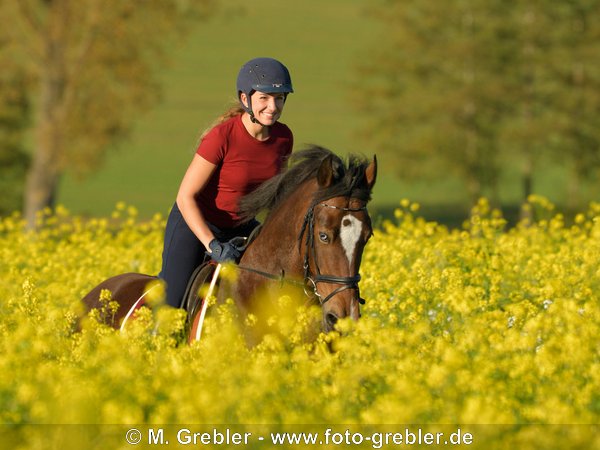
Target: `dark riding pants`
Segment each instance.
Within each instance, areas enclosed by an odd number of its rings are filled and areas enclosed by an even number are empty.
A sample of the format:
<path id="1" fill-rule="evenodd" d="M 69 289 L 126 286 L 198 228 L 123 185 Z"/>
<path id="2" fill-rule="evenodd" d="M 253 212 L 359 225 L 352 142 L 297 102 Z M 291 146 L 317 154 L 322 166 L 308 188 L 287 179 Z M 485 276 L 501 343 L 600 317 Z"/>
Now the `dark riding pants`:
<path id="1" fill-rule="evenodd" d="M 166 282 L 167 304 L 177 308 L 181 307 L 187 284 L 194 270 L 204 261 L 206 249 L 190 229 L 184 219 L 176 203 L 172 209 L 167 220 L 162 257 L 162 269 L 158 276 Z M 220 241 L 227 241 L 237 236 L 247 237 L 258 224 L 255 219 L 241 226 L 233 228 L 218 228 L 211 224 L 208 224 L 216 239 Z"/>

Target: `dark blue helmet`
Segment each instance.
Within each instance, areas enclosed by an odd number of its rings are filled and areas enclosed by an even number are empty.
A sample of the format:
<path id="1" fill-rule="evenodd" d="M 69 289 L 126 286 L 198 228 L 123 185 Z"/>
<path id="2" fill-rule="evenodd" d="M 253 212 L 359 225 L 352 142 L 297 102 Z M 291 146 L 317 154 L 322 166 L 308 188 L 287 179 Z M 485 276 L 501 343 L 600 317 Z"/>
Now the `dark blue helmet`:
<path id="1" fill-rule="evenodd" d="M 240 70 L 237 79 L 237 87 L 238 99 L 241 92 L 245 93 L 249 98 L 255 91 L 259 91 L 270 94 L 277 93 L 292 93 L 293 89 L 290 75 L 288 69 L 280 62 L 274 59 L 262 57 L 253 59 L 244 64 Z"/>

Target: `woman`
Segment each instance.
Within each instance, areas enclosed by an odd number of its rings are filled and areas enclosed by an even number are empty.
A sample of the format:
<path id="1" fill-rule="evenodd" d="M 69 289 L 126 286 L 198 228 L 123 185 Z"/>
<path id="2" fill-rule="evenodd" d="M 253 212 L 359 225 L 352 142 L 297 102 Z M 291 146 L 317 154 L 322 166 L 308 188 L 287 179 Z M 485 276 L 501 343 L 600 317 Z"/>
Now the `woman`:
<path id="1" fill-rule="evenodd" d="M 227 241 L 236 236 L 248 236 L 258 223 L 255 219 L 240 225 L 237 206 L 241 197 L 251 192 L 262 183 L 280 172 L 292 150 L 293 136 L 289 128 L 278 121 L 280 117 L 288 94 L 293 91 L 290 75 L 286 67 L 277 60 L 269 58 L 257 58 L 245 63 L 238 74 L 237 89 L 239 104 L 223 115 L 215 126 L 203 135 L 195 155 L 182 180 L 175 203 L 168 218 L 165 235 L 162 269 L 159 277 L 167 283 L 167 304 L 176 307 L 181 306 L 188 280 L 196 267 L 201 264 L 206 254 L 218 262 L 235 261 L 242 255 Z"/>

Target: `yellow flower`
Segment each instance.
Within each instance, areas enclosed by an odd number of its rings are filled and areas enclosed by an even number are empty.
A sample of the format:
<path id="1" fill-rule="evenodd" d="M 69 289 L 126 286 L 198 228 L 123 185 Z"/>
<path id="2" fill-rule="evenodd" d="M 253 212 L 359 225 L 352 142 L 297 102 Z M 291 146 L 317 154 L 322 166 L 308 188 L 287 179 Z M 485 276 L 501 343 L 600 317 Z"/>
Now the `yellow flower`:
<path id="1" fill-rule="evenodd" d="M 334 333 L 320 333 L 323 312 L 320 306 L 307 307 L 290 293 L 274 298 L 263 292 L 256 298 L 261 307 L 247 315 L 238 311 L 232 298 L 208 309 L 201 341 L 186 345 L 186 312 L 165 307 L 141 308 L 124 334 L 104 325 L 120 308 L 110 291 L 101 291 L 99 308 L 80 321 L 80 299 L 100 281 L 112 275 L 133 270 L 151 274 L 159 272 L 164 226 L 163 215 L 138 223 L 136 209 L 119 202 L 114 214 L 122 219 L 74 217 L 62 207 L 39 214 L 43 228 L 35 234 L 26 232 L 19 214 L 0 219 L 0 383 L 3 401 L 0 419 L 6 424 L 45 423 L 148 423 L 307 424 L 459 423 L 518 424 L 495 436 L 498 447 L 515 447 L 515 439 L 536 439 L 527 424 L 599 423 L 600 368 L 597 343 L 600 332 L 600 203 L 574 217 L 574 226 L 566 227 L 571 218 L 555 213 L 553 204 L 539 196 L 529 198 L 532 221 L 509 229 L 499 212 L 483 198 L 476 205 L 464 229 L 451 230 L 416 216 L 417 204 L 403 199 L 395 219 L 384 221 L 364 252 L 360 295 L 366 299 L 359 321 L 340 319 Z M 162 282 L 150 284 L 149 301 L 157 307 L 164 295 Z M 551 445 L 568 449 L 570 437 L 556 436 Z M 224 265 L 224 275 L 235 279 L 236 267 Z"/>

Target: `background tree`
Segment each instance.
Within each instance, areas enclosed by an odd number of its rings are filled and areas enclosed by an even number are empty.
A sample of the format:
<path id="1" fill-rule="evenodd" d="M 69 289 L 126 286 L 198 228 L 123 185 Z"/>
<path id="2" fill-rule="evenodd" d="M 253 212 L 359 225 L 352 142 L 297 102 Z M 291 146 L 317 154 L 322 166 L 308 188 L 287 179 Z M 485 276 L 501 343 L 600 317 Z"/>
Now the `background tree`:
<path id="1" fill-rule="evenodd" d="M 534 168 L 540 160 L 552 158 L 560 164 L 567 166 L 571 173 L 567 199 L 571 207 L 577 206 L 579 180 L 586 177 L 591 179 L 600 166 L 600 61 L 594 56 L 600 52 L 600 30 L 594 25 L 600 17 L 600 0 L 577 0 L 558 4 L 549 0 L 535 2 L 519 2 L 518 7 L 512 9 L 513 18 L 510 22 L 515 24 L 517 41 L 516 61 L 506 80 L 513 81 L 508 88 L 520 98 L 515 111 L 505 122 L 504 139 L 524 159 L 523 174 L 523 190 L 525 197 L 532 191 Z"/>
<path id="2" fill-rule="evenodd" d="M 493 74 L 503 62 L 488 50 L 495 38 L 495 25 L 498 20 L 493 8 L 487 10 L 480 7 L 484 2 L 463 1 L 447 2 L 397 1 L 389 0 L 373 10 L 374 14 L 384 25 L 383 33 L 386 37 L 360 67 L 360 85 L 355 89 L 358 107 L 368 113 L 364 134 L 394 162 L 399 174 L 404 178 L 433 177 L 450 172 L 464 180 L 471 198 L 478 198 L 486 187 L 495 192 L 499 170 L 497 142 L 497 124 L 505 105 L 500 95 L 501 85 Z M 492 1 L 485 4 L 501 8 L 501 3 Z"/>
<path id="3" fill-rule="evenodd" d="M 30 227 L 34 224 L 37 211 L 53 204 L 60 177 L 67 169 L 81 175 L 98 167 L 107 149 L 116 144 L 127 134 L 139 113 L 147 108 L 158 98 L 159 88 L 157 77 L 176 38 L 189 29 L 190 25 L 210 13 L 214 2 L 210 0 L 164 0 L 153 2 L 142 0 L 0 0 L 0 21 L 11 25 L 0 28 L 0 39 L 8 44 L 3 50 L 34 82 L 31 90 L 33 151 L 26 185 L 24 214 Z"/>
<path id="4" fill-rule="evenodd" d="M 598 118 L 600 73 L 597 59 L 592 54 L 599 51 L 598 31 L 589 25 L 593 18 L 598 18 L 599 0 L 550 1 L 457 0 L 452 2 L 424 2 L 417 0 L 385 0 L 372 10 L 375 17 L 383 23 L 383 38 L 360 65 L 355 99 L 358 107 L 371 118 L 361 132 L 396 162 L 398 174 L 406 178 L 439 176 L 450 172 L 464 180 L 473 199 L 485 193 L 497 197 L 498 181 L 502 169 L 520 163 L 524 198 L 532 191 L 534 170 L 540 159 L 560 156 L 562 165 L 567 161 L 579 175 L 591 167 L 598 167 Z"/>
<path id="5" fill-rule="evenodd" d="M 512 49 L 511 63 L 501 73 L 505 79 L 507 97 L 511 98 L 510 113 L 503 118 L 500 137 L 504 151 L 509 155 L 512 161 L 521 162 L 522 190 L 524 199 L 532 193 L 538 165 L 552 160 L 567 167 L 571 175 L 567 198 L 572 208 L 576 206 L 577 191 L 581 177 L 591 177 L 600 166 L 600 85 L 599 60 L 591 56 L 600 50 L 600 32 L 589 24 L 600 17 L 600 2 L 596 0 L 581 0 L 559 3 L 548 0 L 539 0 L 535 2 L 515 1 L 507 11 L 502 38 L 503 45 Z"/>

